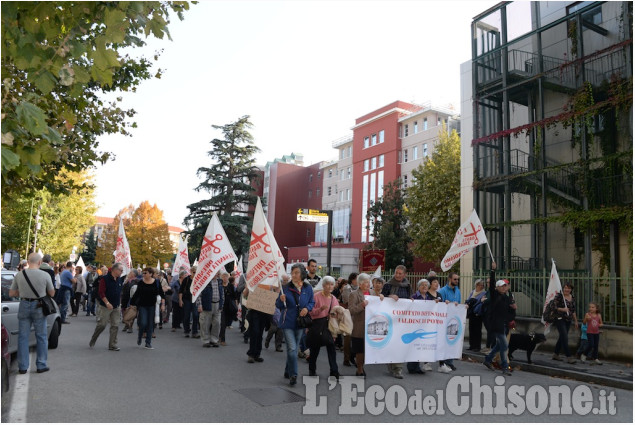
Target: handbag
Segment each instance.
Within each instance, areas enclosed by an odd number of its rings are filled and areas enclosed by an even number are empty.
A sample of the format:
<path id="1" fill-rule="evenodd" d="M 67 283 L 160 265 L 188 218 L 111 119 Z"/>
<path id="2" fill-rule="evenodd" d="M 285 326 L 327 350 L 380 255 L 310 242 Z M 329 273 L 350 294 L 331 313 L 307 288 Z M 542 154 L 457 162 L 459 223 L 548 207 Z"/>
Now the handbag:
<path id="1" fill-rule="evenodd" d="M 296 325 L 298 329 L 310 328 L 312 326 L 312 322 L 313 322 L 311 317 L 308 313 L 304 316 L 300 316 L 299 313 L 300 312 L 299 305 L 299 297 L 296 296 L 295 292 L 292 291 L 293 294 L 296 301 L 296 308 L 298 312 L 298 316 L 296 320 Z"/>
<path id="2" fill-rule="evenodd" d="M 326 317 L 322 318 L 314 319 L 312 327 L 308 330 L 307 337 L 307 346 L 323 346 L 333 344 L 333 338 L 329 329 L 329 322 L 332 305 L 333 298 L 331 296 L 331 301 L 328 313 Z"/>
<path id="3" fill-rule="evenodd" d="M 39 299 L 43 314 L 45 316 L 56 313 L 57 309 L 56 305 L 53 299 L 47 294 L 43 297 L 40 297 L 38 293 L 33 286 L 25 270 L 23 270 L 23 275 L 31 289 L 38 299 Z"/>
<path id="4" fill-rule="evenodd" d="M 133 322 L 136 317 L 138 312 L 138 308 L 134 305 L 130 305 L 125 311 L 124 315 L 123 316 L 122 322 L 130 328 L 132 328 L 132 326 Z"/>

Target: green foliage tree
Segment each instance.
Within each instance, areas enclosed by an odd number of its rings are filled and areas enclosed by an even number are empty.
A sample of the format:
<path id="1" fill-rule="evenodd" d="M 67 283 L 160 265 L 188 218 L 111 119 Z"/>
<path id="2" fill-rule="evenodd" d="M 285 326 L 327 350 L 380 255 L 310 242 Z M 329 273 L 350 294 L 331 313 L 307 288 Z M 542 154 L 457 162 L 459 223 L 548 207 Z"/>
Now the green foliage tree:
<path id="1" fill-rule="evenodd" d="M 413 262 L 413 255 L 410 249 L 411 239 L 408 229 L 408 221 L 404 211 L 404 192 L 401 187 L 401 180 L 398 179 L 384 186 L 382 198 L 371 203 L 366 216 L 373 224 L 371 233 L 374 239 L 371 245 L 373 249 L 386 249 L 385 263 L 386 269 L 393 269 L 398 265 L 402 264 L 409 268 Z"/>
<path id="2" fill-rule="evenodd" d="M 108 224 L 102 232 L 101 236 L 98 241 L 98 246 L 96 253 L 95 262 L 100 265 L 105 265 L 109 267 L 113 264 L 114 258 L 113 253 L 115 250 L 118 231 L 120 219 L 123 219 L 124 229 L 128 232 L 132 215 L 134 213 L 135 207 L 131 204 L 121 209 L 113 219 L 112 223 Z"/>
<path id="3" fill-rule="evenodd" d="M 81 254 L 83 260 L 86 265 L 91 264 L 95 261 L 97 246 L 97 240 L 94 227 L 91 227 L 89 234 L 86 239 L 84 249 Z"/>
<path id="4" fill-rule="evenodd" d="M 33 249 L 33 238 L 37 209 L 40 205 L 41 227 L 38 233 L 37 247 L 45 253 L 51 254 L 56 261 L 67 261 L 74 245 L 81 251 L 83 234 L 94 224 L 94 215 L 97 210 L 94 200 L 94 191 L 92 183 L 92 177 L 84 173 L 77 173 L 67 172 L 55 178 L 64 185 L 67 180 L 77 181 L 82 188 L 72 190 L 67 194 L 54 194 L 45 189 L 35 192 L 33 196 L 2 197 L 2 223 L 4 227 L 2 234 L 2 251 L 12 248 L 24 253 L 29 232 L 29 221 L 31 225 L 29 252 Z M 34 208 L 30 209 L 33 202 Z"/>
<path id="5" fill-rule="evenodd" d="M 258 202 L 253 185 L 261 175 L 255 164 L 254 155 L 260 150 L 253 142 L 253 137 L 249 131 L 252 127 L 249 116 L 244 116 L 235 122 L 221 126 L 213 125 L 212 128 L 223 131 L 224 139 L 215 139 L 211 141 L 212 148 L 208 153 L 211 159 L 210 167 L 200 167 L 196 174 L 203 177 L 203 181 L 195 190 L 208 192 L 211 197 L 187 206 L 191 210 L 183 222 L 192 229 L 187 232 L 190 236 L 188 244 L 191 260 L 198 258 L 205 232 L 214 212 L 218 214 L 221 223 L 238 257 L 247 254 L 250 240 L 250 230 L 253 214 L 248 211 Z"/>
<path id="6" fill-rule="evenodd" d="M 406 214 L 411 224 L 409 233 L 413 237 L 415 254 L 427 261 L 440 262 L 452 243 L 455 234 L 460 224 L 460 138 L 455 130 L 448 134 L 445 124 L 439 134 L 439 142 L 431 156 L 413 172 L 413 183 L 407 190 L 407 203 Z"/>
<path id="7" fill-rule="evenodd" d="M 111 101 L 104 100 L 131 91 L 135 91 L 141 81 L 151 78 L 152 61 L 143 57 L 135 58 L 121 52 L 146 45 L 141 36 L 167 37 L 170 11 L 175 12 L 181 20 L 189 6 L 187 2 L 55 2 L 3 2 L 1 6 L 1 38 L 2 122 L 1 126 L 2 196 L 45 188 L 51 193 L 60 193 L 77 186 L 78 182 L 71 180 L 60 181 L 54 178 L 61 170 L 81 171 L 108 160 L 111 154 L 98 151 L 98 135 L 114 133 L 129 135 L 128 129 L 136 125 L 127 121 L 136 114 L 133 109 L 125 110 L 118 107 L 119 97 Z"/>

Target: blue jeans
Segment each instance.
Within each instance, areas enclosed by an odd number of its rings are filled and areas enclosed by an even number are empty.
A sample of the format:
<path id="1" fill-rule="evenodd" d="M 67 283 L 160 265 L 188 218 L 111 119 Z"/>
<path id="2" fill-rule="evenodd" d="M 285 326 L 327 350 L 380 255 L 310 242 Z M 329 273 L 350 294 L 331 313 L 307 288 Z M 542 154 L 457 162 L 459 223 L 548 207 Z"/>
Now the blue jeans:
<path id="1" fill-rule="evenodd" d="M 61 302 L 60 309 L 60 314 L 62 322 L 66 322 L 67 313 L 70 303 L 72 289 L 65 286 L 61 286 L 59 290 L 60 292 L 60 298 Z"/>
<path id="2" fill-rule="evenodd" d="M 491 363 L 496 353 L 499 352 L 500 354 L 502 370 L 505 371 L 509 366 L 507 358 L 507 353 L 508 347 L 507 340 L 505 332 L 500 333 L 493 333 L 496 342 L 490 353 L 486 355 L 485 360 L 487 363 Z"/>
<path id="3" fill-rule="evenodd" d="M 559 333 L 559 337 L 556 344 L 554 354 L 558 355 L 561 349 L 566 357 L 570 357 L 570 353 L 568 343 L 568 334 L 571 322 L 563 319 L 555 320 L 555 325 Z"/>
<path id="4" fill-rule="evenodd" d="M 287 359 L 285 368 L 285 372 L 291 377 L 298 375 L 298 360 L 297 356 L 299 343 L 301 339 L 304 334 L 305 329 L 283 329 L 284 332 L 287 351 Z"/>
<path id="5" fill-rule="evenodd" d="M 598 359 L 598 355 L 599 343 L 600 334 L 587 334 L 588 339 L 589 343 L 588 349 L 586 355 L 591 358 L 594 359 Z"/>
<path id="6" fill-rule="evenodd" d="M 95 315 L 95 307 L 96 301 L 92 298 L 91 294 L 88 294 L 88 296 L 86 304 L 86 316 L 88 316 L 91 314 Z"/>
<path id="7" fill-rule="evenodd" d="M 38 306 L 40 301 L 33 301 L 21 300 L 19 306 L 18 315 L 19 325 L 18 348 L 18 362 L 20 370 L 27 370 L 30 364 L 29 357 L 29 339 L 32 325 L 35 332 L 37 345 L 36 348 L 37 356 L 36 365 L 38 370 L 47 367 L 47 354 L 48 346 L 46 322 L 46 318 L 42 312 L 42 308 Z"/>
<path id="8" fill-rule="evenodd" d="M 138 333 L 138 341 L 141 341 L 144 331 L 146 334 L 146 344 L 151 346 L 152 340 L 152 335 L 154 328 L 155 306 L 138 306 L 138 324 L 139 328 Z"/>

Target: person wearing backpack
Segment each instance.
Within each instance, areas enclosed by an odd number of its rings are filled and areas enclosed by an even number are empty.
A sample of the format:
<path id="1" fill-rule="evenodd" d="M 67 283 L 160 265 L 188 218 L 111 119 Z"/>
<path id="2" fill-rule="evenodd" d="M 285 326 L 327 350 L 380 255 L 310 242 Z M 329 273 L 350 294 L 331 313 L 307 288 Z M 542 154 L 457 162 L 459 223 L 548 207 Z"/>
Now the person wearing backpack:
<path id="1" fill-rule="evenodd" d="M 475 282 L 475 289 L 470 294 L 466 302 L 468 306 L 467 317 L 469 320 L 469 346 L 468 350 L 473 351 L 481 351 L 482 330 L 483 322 L 482 311 L 483 305 L 482 301 L 486 293 L 484 289 L 484 284 L 481 278 Z"/>

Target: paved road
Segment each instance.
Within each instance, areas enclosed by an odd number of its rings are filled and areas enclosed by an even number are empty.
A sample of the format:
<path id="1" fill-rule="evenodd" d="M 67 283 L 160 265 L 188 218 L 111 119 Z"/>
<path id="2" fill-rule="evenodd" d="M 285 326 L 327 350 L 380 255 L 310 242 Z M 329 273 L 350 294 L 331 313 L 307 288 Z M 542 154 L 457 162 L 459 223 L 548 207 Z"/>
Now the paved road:
<path id="1" fill-rule="evenodd" d="M 318 363 L 319 385 L 305 387 L 301 381 L 292 390 L 283 377 L 285 354 L 263 349 L 264 363 L 247 364 L 246 346 L 236 328 L 227 330 L 228 347 L 203 348 L 200 339 L 185 339 L 181 332 L 171 333 L 169 329 L 158 330 L 152 351 L 137 347 L 135 334 L 119 334 L 120 352 L 107 351 L 107 329 L 92 350 L 87 346 L 96 320 L 82 315 L 63 328 L 58 349 L 49 351 L 50 372 L 43 374 L 31 373 L 18 376 L 16 361 L 12 364 L 11 390 L 2 400 L 2 422 L 9 422 L 361 422 L 509 422 L 512 414 L 523 422 L 633 422 L 632 392 L 519 371 L 504 379 L 475 362 L 457 361 L 458 371 L 450 375 L 432 372 L 422 376 L 406 375 L 404 380 L 393 379 L 382 365 L 366 365 L 368 376 L 364 389 L 356 393 L 362 399 L 356 410 L 346 406 L 353 403 L 354 386 L 363 382 L 353 377 L 343 379 L 329 391 L 327 353 L 321 353 Z M 558 386 L 575 395 L 572 411 L 557 415 L 547 399 L 539 399 L 549 391 L 548 386 Z M 593 414 L 593 407 L 601 408 L 600 399 L 606 404 L 606 414 Z M 301 376 L 309 373 L 306 361 L 299 360 Z M 483 404 L 497 407 L 494 412 L 479 412 Z M 341 374 L 354 375 L 354 368 L 341 366 Z M 587 397 L 587 389 L 595 404 L 576 403 Z M 505 405 L 495 405 L 501 394 Z M 338 352 L 338 364 L 342 364 L 342 354 Z M 474 388 L 482 388 L 480 397 Z"/>

